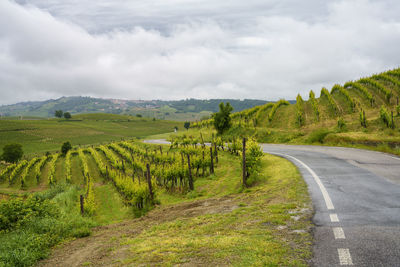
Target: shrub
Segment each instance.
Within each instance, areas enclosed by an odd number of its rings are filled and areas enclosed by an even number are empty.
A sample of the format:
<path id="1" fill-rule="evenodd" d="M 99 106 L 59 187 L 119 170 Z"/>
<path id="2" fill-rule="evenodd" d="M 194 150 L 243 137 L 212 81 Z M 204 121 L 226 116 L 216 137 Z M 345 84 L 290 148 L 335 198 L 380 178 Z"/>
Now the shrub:
<path id="1" fill-rule="evenodd" d="M 320 129 L 315 131 L 310 134 L 307 140 L 310 143 L 314 143 L 318 142 L 319 143 L 323 143 L 326 136 L 331 133 L 329 130 L 325 129 Z"/>
<path id="2" fill-rule="evenodd" d="M 361 109 L 359 114 L 359 118 L 361 126 L 365 128 L 367 127 L 365 112 L 365 111 Z"/>
<path id="3" fill-rule="evenodd" d="M 13 143 L 12 144 L 8 144 L 3 147 L 3 150 L 2 159 L 6 161 L 6 162 L 15 163 L 19 161 L 22 158 L 23 154 L 22 146 L 21 144 Z"/>
<path id="4" fill-rule="evenodd" d="M 392 129 L 395 127 L 394 122 L 391 118 L 387 109 L 382 104 L 380 111 L 380 118 L 385 125 L 389 128 L 393 128 Z"/>
<path id="5" fill-rule="evenodd" d="M 341 117 L 340 117 L 337 122 L 337 126 L 339 130 L 339 131 L 343 131 L 346 127 L 346 125 L 344 119 Z"/>
<path id="6" fill-rule="evenodd" d="M 61 148 L 61 153 L 64 155 L 66 155 L 69 150 L 73 148 L 72 147 L 69 141 L 65 142 L 64 142 Z"/>

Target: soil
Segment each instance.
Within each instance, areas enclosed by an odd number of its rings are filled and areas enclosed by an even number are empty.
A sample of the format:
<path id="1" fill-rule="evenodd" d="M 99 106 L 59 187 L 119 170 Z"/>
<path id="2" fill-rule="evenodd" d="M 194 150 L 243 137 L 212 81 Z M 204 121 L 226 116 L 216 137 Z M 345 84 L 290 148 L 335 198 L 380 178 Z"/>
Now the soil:
<path id="1" fill-rule="evenodd" d="M 93 230 L 91 236 L 70 241 L 60 245 L 53 250 L 49 258 L 39 262 L 37 266 L 52 266 L 66 266 L 70 267 L 81 266 L 122 266 L 120 261 L 128 256 L 129 250 L 129 246 L 121 244 L 119 240 L 125 237 L 133 237 L 139 234 L 145 229 L 156 224 L 174 220 L 178 218 L 198 216 L 204 214 L 223 213 L 232 211 L 238 207 L 234 199 L 227 197 L 196 201 L 165 207 L 158 207 L 143 217 L 111 225 L 98 227 Z M 201 263 L 195 264 L 193 265 L 202 265 Z"/>

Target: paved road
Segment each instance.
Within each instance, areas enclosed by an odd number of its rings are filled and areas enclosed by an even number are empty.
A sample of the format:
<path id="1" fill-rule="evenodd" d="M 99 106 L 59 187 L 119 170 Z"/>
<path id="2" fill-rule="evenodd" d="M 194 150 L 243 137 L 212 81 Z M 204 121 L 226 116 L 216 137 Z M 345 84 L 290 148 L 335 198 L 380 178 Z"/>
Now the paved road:
<path id="1" fill-rule="evenodd" d="M 400 158 L 383 153 L 356 149 L 332 147 L 269 145 L 262 145 L 264 152 L 281 155 L 297 165 L 308 185 L 315 209 L 313 220 L 316 225 L 314 235 L 315 240 L 313 265 L 318 266 L 337 266 L 344 265 L 367 266 L 400 266 Z"/>

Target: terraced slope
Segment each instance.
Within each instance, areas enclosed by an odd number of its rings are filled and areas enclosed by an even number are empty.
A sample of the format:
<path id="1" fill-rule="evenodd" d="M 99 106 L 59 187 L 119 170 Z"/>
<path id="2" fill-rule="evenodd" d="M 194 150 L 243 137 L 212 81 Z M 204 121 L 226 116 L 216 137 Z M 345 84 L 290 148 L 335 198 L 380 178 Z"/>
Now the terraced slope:
<path id="1" fill-rule="evenodd" d="M 252 128 L 253 133 L 257 135 L 260 142 L 284 142 L 299 143 L 328 142 L 332 144 L 363 145 L 383 145 L 393 149 L 400 145 L 400 107 L 399 103 L 400 91 L 400 68 L 352 81 L 348 81 L 344 85 L 336 84 L 330 89 L 322 88 L 318 99 L 311 90 L 306 102 L 300 95 L 296 98 L 302 104 L 290 104 L 283 100 L 236 113 L 232 116 L 234 128 L 229 134 L 236 135 L 247 126 L 246 131 Z M 211 128 L 212 119 L 196 123 L 192 126 L 196 128 Z M 317 131 L 326 131 L 325 137 L 317 138 L 312 135 Z M 252 126 L 243 122 L 255 121 Z M 261 130 L 270 134 L 260 134 Z"/>

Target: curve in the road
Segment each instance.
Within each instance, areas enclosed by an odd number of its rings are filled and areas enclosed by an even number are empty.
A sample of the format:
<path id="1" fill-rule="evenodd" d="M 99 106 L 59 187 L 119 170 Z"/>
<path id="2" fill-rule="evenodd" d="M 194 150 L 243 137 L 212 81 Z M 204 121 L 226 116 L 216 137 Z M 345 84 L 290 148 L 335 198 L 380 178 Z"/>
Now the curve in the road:
<path id="1" fill-rule="evenodd" d="M 313 264 L 317 266 L 334 266 L 347 265 L 370 266 L 400 266 L 400 200 L 400 179 L 398 170 L 400 170 L 400 159 L 384 153 L 345 148 L 304 146 L 270 145 L 262 145 L 264 152 L 283 156 L 297 165 L 308 185 L 315 209 L 314 221 L 315 227 L 314 236 L 315 240 Z M 319 178 L 332 202 L 334 209 L 329 209 L 319 183 L 315 180 L 314 175 Z"/>

